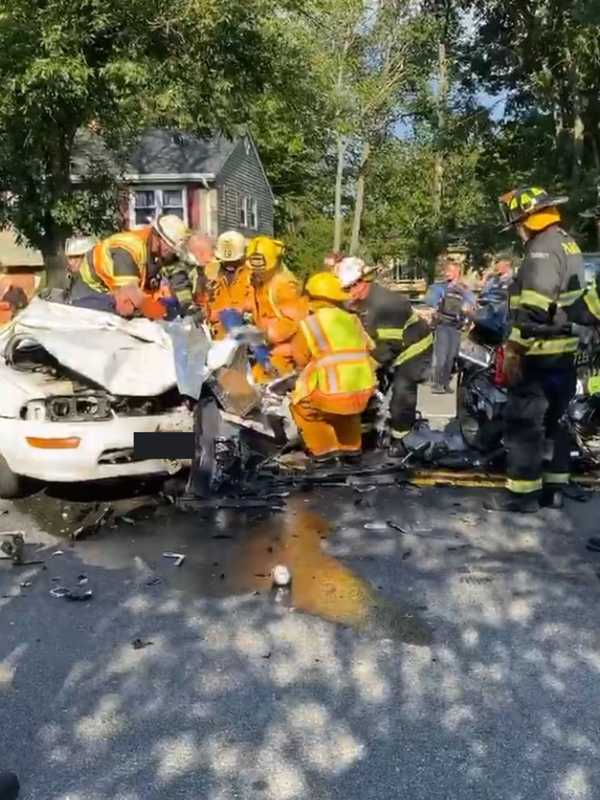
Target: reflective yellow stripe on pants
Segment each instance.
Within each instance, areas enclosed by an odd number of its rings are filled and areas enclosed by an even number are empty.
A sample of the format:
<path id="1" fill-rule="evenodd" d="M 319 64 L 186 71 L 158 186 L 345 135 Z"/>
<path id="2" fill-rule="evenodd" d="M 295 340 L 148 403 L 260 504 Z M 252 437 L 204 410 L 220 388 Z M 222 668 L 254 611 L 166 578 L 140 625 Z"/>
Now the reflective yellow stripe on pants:
<path id="1" fill-rule="evenodd" d="M 433 346 L 433 334 L 429 334 L 405 349 L 396 359 L 393 363 L 393 366 L 397 367 L 403 364 L 409 360 L 421 354 Z"/>
<path id="2" fill-rule="evenodd" d="M 530 480 L 520 480 L 508 478 L 506 482 L 506 488 L 511 492 L 518 494 L 526 494 L 541 490 L 542 488 L 542 479 Z"/>

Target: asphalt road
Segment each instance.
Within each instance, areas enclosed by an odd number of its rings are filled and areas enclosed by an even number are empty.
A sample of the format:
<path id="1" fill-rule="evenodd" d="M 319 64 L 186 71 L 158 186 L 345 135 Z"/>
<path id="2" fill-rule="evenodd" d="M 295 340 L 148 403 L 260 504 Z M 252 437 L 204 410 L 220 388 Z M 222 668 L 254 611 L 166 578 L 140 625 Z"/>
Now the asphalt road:
<path id="1" fill-rule="evenodd" d="M 600 787 L 599 637 L 600 556 L 585 551 L 586 537 L 598 531 L 600 500 L 518 519 L 481 512 L 482 492 L 381 486 L 361 495 L 349 489 L 322 490 L 287 498 L 287 512 L 262 519 L 231 511 L 208 517 L 181 515 L 164 508 L 149 519 L 110 527 L 72 548 L 60 536 L 75 505 L 41 497 L 0 506 L 0 529 L 24 529 L 29 557 L 44 558 L 45 565 L 18 569 L 0 561 L 0 768 L 12 768 L 21 776 L 23 800 L 299 800 L 485 800 L 595 800 Z M 275 562 L 288 563 L 293 575 L 292 593 L 272 593 L 268 573 Z M 77 603 L 49 595 L 58 585 L 94 590 L 93 600 Z M 166 549 L 187 554 L 181 568 L 161 555 Z M 153 643 L 137 651 L 131 644 L 136 638 Z M 406 533 L 390 528 L 385 521 L 394 520 Z"/>

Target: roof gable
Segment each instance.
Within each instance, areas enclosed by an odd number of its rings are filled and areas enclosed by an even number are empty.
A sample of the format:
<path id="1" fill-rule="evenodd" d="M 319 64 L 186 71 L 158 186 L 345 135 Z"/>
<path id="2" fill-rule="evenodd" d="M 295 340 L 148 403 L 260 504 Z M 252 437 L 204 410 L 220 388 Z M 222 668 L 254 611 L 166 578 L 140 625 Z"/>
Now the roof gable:
<path id="1" fill-rule="evenodd" d="M 218 175 L 241 139 L 230 139 L 221 135 L 208 139 L 201 139 L 189 133 L 178 130 L 151 128 L 143 132 L 134 143 L 128 155 L 120 162 L 116 154 L 110 151 L 101 137 L 87 130 L 79 131 L 76 138 L 72 160 L 72 173 L 77 178 L 81 178 L 88 174 L 93 165 L 102 164 L 104 168 L 117 174 L 142 176 L 151 174 L 172 175 L 193 174 Z"/>

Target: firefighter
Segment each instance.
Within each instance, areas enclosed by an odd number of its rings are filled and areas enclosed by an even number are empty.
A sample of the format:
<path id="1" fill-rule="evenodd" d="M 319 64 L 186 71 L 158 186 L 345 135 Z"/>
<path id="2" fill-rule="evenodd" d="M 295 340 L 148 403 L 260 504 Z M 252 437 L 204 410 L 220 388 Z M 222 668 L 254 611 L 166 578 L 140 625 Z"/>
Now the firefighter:
<path id="1" fill-rule="evenodd" d="M 246 264 L 246 241 L 242 234 L 235 231 L 228 231 L 219 236 L 214 254 L 219 266 L 211 276 L 206 268 L 204 278 L 199 284 L 195 298 L 196 304 L 203 308 L 206 319 L 210 326 L 213 339 L 218 340 L 225 336 L 226 330 L 221 318 L 224 312 L 235 311 L 242 315 L 251 309 L 251 270 Z"/>
<path id="2" fill-rule="evenodd" d="M 183 221 L 175 215 L 165 215 L 159 217 L 148 226 L 115 234 L 97 243 L 84 259 L 71 289 L 71 302 L 75 305 L 90 307 L 108 311 L 114 311 L 124 317 L 132 317 L 136 312 L 153 319 L 160 319 L 169 316 L 176 303 L 165 285 L 161 283 L 161 268 L 176 261 L 185 244 L 188 231 Z"/>
<path id="3" fill-rule="evenodd" d="M 339 279 L 331 273 L 317 273 L 308 280 L 306 289 L 310 302 L 310 315 L 300 322 L 299 329 L 291 345 L 295 364 L 302 370 L 292 394 L 291 411 L 308 452 L 319 461 L 331 460 L 338 456 L 355 457 L 361 453 L 361 417 L 376 387 L 376 379 L 373 362 L 368 353 L 374 346 L 356 315 L 344 310 L 341 306 L 351 298 L 342 288 Z"/>
<path id="4" fill-rule="evenodd" d="M 209 237 L 198 232 L 192 232 L 188 238 L 183 251 L 176 262 L 164 268 L 161 272 L 168 283 L 169 291 L 177 300 L 180 313 L 183 316 L 195 310 L 194 299 L 200 292 L 199 288 L 205 280 L 205 268 L 214 260 L 214 243 Z"/>
<path id="5" fill-rule="evenodd" d="M 508 229 L 513 228 L 525 246 L 525 259 L 512 285 L 510 294 L 511 330 L 505 353 L 504 375 L 509 387 L 505 418 L 505 444 L 507 452 L 507 491 L 487 504 L 489 509 L 529 513 L 537 511 L 539 504 L 561 506 L 563 496 L 583 500 L 583 493 L 570 483 L 570 439 L 562 418 L 576 390 L 575 356 L 579 341 L 569 323 L 569 307 L 573 306 L 573 315 L 585 316 L 584 279 L 583 262 L 579 247 L 571 236 L 561 228 L 558 206 L 567 202 L 567 197 L 551 196 L 543 188 L 531 187 L 511 191 L 499 199 Z"/>
<path id="6" fill-rule="evenodd" d="M 298 330 L 299 323 L 308 313 L 308 303 L 301 290 L 299 282 L 293 274 L 283 263 L 284 244 L 281 242 L 262 235 L 250 241 L 247 252 L 247 262 L 251 272 L 250 311 L 254 323 L 264 334 L 270 348 L 269 359 L 271 370 L 267 371 L 257 363 L 254 372 L 257 382 L 264 382 L 277 376 L 284 376 L 293 372 L 295 367 L 292 355 L 291 341 Z"/>
<path id="7" fill-rule="evenodd" d="M 65 256 L 68 273 L 75 276 L 80 270 L 86 256 L 96 245 L 98 240 L 94 237 L 88 236 L 73 236 L 65 241 Z"/>
<path id="8" fill-rule="evenodd" d="M 369 269 L 360 258 L 347 258 L 342 260 L 337 268 L 342 287 L 349 292 L 352 299 L 350 308 L 358 314 L 366 330 L 375 343 L 375 349 L 372 355 L 383 371 L 386 384 L 391 382 L 392 392 L 390 407 L 392 448 L 394 454 L 406 455 L 402 441 L 412 430 L 416 421 L 417 398 L 418 384 L 428 379 L 431 368 L 433 348 L 433 337 L 427 323 L 415 314 L 408 299 L 399 293 L 391 291 L 374 281 L 375 268 Z"/>
<path id="9" fill-rule="evenodd" d="M 434 370 L 432 392 L 438 394 L 451 393 L 450 384 L 454 363 L 459 352 L 461 332 L 469 316 L 475 308 L 476 301 L 474 295 L 461 280 L 461 266 L 450 258 L 446 258 L 444 266 L 445 280 L 431 286 L 424 300 L 425 304 L 436 309 L 435 318 Z"/>

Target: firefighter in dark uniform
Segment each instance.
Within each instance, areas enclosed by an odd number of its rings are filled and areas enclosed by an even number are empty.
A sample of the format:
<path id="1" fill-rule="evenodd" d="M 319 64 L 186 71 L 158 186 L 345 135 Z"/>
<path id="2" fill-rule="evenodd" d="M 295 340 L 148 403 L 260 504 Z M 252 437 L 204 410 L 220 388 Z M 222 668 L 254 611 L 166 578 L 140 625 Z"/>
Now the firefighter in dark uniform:
<path id="1" fill-rule="evenodd" d="M 499 199 L 509 228 L 514 227 L 525 246 L 525 259 L 512 285 L 510 294 L 511 330 L 505 352 L 505 377 L 509 387 L 505 421 L 505 444 L 507 452 L 507 491 L 485 506 L 491 509 L 527 513 L 535 512 L 541 505 L 561 506 L 563 496 L 584 500 L 585 494 L 570 482 L 570 437 L 562 419 L 576 388 L 575 356 L 579 342 L 576 324 L 594 324 L 597 320 L 588 306 L 594 303 L 586 296 L 581 252 L 573 238 L 561 228 L 558 206 L 567 202 L 568 198 L 551 196 L 540 187 L 513 190 Z"/>
<path id="2" fill-rule="evenodd" d="M 436 323 L 435 336 L 433 381 L 432 392 L 437 394 L 451 393 L 450 382 L 455 361 L 459 351 L 461 334 L 468 318 L 473 311 L 476 303 L 475 296 L 461 281 L 461 266 L 450 258 L 446 258 L 444 269 L 445 281 L 433 284 L 428 291 L 423 303 L 436 309 L 435 319 Z"/>
<path id="3" fill-rule="evenodd" d="M 380 365 L 392 387 L 390 407 L 392 448 L 393 453 L 402 455 L 406 453 L 401 441 L 412 431 L 416 421 L 417 395 L 418 385 L 428 379 L 431 368 L 433 345 L 433 337 L 427 323 L 416 315 L 409 301 L 401 294 L 391 291 L 374 281 L 375 268 L 368 268 L 360 258 L 345 258 L 334 269 L 343 287 L 352 297 L 351 310 L 358 314 L 364 327 L 376 345 L 371 355 Z"/>

